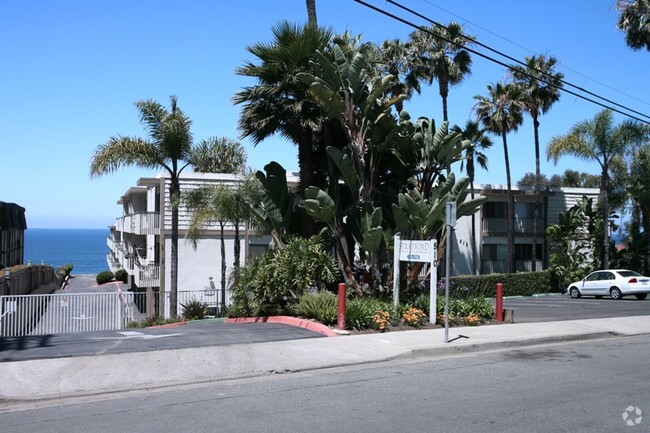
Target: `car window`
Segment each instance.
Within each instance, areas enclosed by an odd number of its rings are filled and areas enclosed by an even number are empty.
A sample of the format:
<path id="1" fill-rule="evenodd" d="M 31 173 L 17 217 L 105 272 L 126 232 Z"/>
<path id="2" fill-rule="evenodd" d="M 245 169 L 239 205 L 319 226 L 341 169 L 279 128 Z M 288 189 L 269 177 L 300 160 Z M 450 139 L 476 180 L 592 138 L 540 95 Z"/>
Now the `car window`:
<path id="1" fill-rule="evenodd" d="M 601 280 L 602 278 L 602 272 L 594 272 L 586 277 L 586 281 L 594 281 Z"/>
<path id="2" fill-rule="evenodd" d="M 622 276 L 623 277 L 637 277 L 642 276 L 638 273 L 633 271 L 618 271 L 618 274 Z"/>
<path id="3" fill-rule="evenodd" d="M 602 272 L 603 276 L 600 278 L 603 280 L 613 280 L 617 277 L 611 272 Z"/>

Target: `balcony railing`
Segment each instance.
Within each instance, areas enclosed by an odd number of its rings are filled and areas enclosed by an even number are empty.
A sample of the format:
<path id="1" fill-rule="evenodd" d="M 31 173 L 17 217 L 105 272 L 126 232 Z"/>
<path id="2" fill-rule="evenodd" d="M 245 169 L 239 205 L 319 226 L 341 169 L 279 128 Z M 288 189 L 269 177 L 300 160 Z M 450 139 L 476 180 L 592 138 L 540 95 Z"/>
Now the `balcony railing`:
<path id="1" fill-rule="evenodd" d="M 482 263 L 483 268 L 482 271 L 483 274 L 498 273 L 506 273 L 506 260 L 484 260 Z M 515 260 L 515 272 L 533 272 L 533 260 Z M 536 267 L 536 271 L 540 271 L 543 270 L 543 260 L 536 260 L 537 265 Z"/>
<path id="2" fill-rule="evenodd" d="M 507 233 L 507 218 L 482 218 L 482 233 Z M 515 233 L 528 234 L 532 234 L 533 232 L 534 218 L 515 218 L 513 225 L 513 229 Z M 543 234 L 545 230 L 543 219 L 538 220 L 537 234 Z"/>
<path id="3" fill-rule="evenodd" d="M 135 282 L 138 287 L 160 287 L 160 266 L 158 265 L 148 264 L 150 265 L 137 265 L 135 275 Z"/>
<path id="4" fill-rule="evenodd" d="M 160 212 L 139 212 L 132 214 L 126 215 L 117 219 L 116 222 L 116 229 L 119 231 L 141 235 L 146 235 L 151 234 L 155 235 L 160 234 Z"/>

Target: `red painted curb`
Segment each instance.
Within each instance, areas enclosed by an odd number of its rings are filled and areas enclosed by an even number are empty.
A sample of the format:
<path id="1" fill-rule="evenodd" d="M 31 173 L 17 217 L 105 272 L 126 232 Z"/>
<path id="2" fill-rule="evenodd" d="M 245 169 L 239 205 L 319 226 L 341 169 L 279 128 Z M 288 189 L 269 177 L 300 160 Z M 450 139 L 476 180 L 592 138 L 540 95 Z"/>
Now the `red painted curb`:
<path id="1" fill-rule="evenodd" d="M 335 337 L 337 335 L 332 329 L 321 323 L 309 320 L 288 316 L 270 316 L 268 317 L 254 317 L 232 318 L 227 318 L 224 323 L 256 323 L 260 322 L 273 323 L 277 323 L 304 328 L 314 332 L 322 334 L 329 337 Z"/>

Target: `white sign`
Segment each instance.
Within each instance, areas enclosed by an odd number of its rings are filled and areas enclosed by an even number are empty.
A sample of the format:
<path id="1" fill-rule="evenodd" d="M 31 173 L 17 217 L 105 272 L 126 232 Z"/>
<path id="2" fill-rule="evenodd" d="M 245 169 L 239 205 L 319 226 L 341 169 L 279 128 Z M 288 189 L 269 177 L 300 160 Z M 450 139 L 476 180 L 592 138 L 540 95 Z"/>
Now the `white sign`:
<path id="1" fill-rule="evenodd" d="M 429 263 L 436 260 L 436 252 L 432 242 L 428 240 L 417 241 L 401 240 L 399 244 L 399 260 L 401 261 L 422 262 Z"/>

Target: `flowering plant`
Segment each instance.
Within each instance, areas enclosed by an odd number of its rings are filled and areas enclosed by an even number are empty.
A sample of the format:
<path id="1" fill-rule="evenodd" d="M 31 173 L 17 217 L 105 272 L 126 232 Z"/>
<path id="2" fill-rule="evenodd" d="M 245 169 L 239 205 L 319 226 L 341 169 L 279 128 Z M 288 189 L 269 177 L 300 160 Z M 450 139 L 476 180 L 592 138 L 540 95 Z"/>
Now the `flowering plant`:
<path id="1" fill-rule="evenodd" d="M 386 330 L 390 323 L 390 313 L 384 310 L 380 310 L 375 313 L 373 317 L 373 322 L 377 329 L 383 332 Z"/>
<path id="2" fill-rule="evenodd" d="M 410 307 L 402 314 L 402 318 L 405 324 L 410 326 L 417 327 L 421 325 L 423 320 L 426 316 L 423 311 L 419 309 L 414 307 Z"/>

